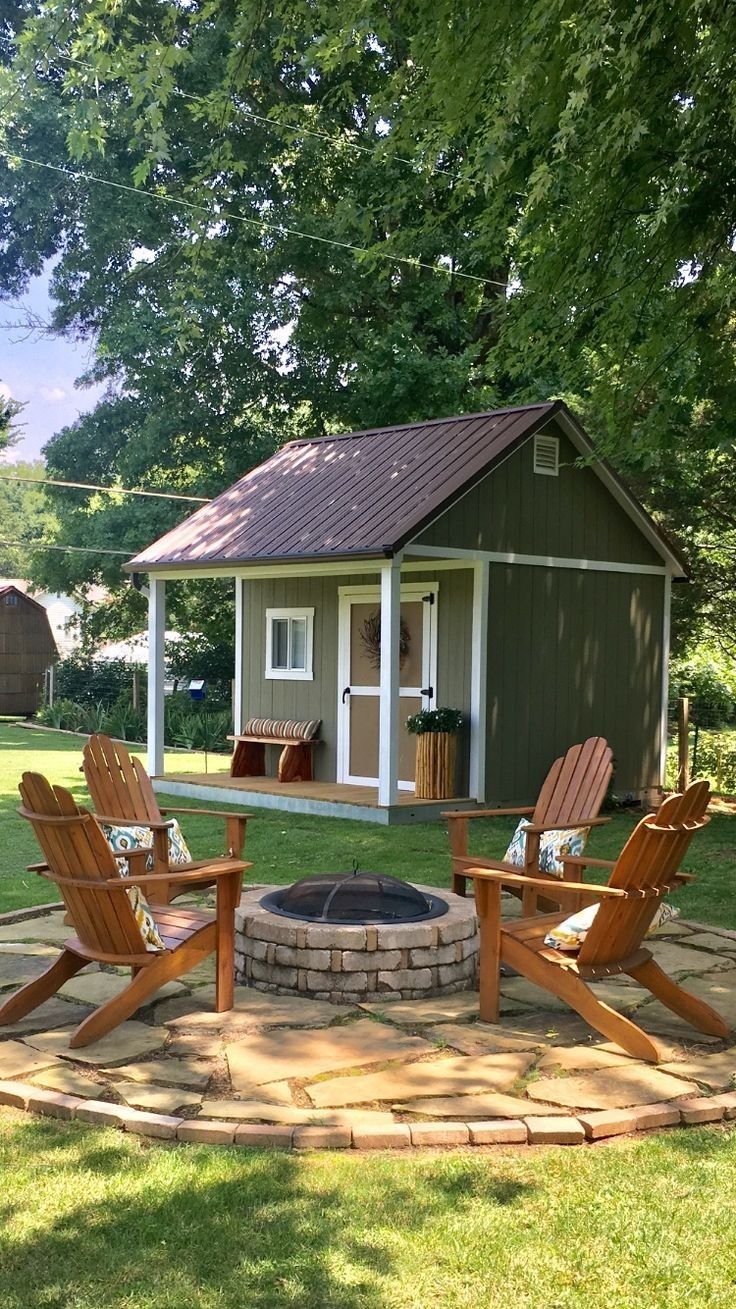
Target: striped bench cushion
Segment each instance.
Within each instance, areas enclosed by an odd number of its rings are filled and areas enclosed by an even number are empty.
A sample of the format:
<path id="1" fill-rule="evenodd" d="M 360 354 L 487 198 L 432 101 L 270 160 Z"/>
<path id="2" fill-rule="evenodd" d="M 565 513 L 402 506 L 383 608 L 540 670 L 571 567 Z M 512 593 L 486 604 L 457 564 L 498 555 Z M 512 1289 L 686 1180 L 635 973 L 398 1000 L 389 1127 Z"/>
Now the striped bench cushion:
<path id="1" fill-rule="evenodd" d="M 251 718 L 245 724 L 241 734 L 245 736 L 288 738 L 309 741 L 316 737 L 321 725 L 321 720 L 298 721 L 294 720 L 273 720 L 265 718 Z"/>

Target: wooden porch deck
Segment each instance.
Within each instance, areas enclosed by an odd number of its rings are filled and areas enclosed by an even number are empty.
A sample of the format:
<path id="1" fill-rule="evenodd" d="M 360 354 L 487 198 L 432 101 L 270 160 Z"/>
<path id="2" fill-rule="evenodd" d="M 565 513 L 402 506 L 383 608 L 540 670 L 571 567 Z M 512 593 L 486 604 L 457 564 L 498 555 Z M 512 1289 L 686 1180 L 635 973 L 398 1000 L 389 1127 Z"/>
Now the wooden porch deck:
<path id="1" fill-rule="evenodd" d="M 172 773 L 154 778 L 154 789 L 159 792 L 245 807 L 271 808 L 384 823 L 427 821 L 438 817 L 442 810 L 473 807 L 475 802 L 466 797 L 443 801 L 417 799 L 412 791 L 400 791 L 397 804 L 387 808 L 379 806 L 377 787 L 318 781 L 280 783 L 273 777 L 232 778 L 226 771 L 207 773 Z"/>

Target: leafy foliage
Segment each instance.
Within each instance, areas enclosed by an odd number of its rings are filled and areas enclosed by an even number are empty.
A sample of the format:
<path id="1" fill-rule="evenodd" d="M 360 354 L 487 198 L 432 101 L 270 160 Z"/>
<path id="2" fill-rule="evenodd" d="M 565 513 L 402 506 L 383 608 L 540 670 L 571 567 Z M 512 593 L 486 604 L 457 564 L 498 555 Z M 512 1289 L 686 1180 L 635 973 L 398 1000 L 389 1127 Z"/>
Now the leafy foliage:
<path id="1" fill-rule="evenodd" d="M 87 706 L 100 704 L 104 707 L 111 707 L 125 692 L 129 693 L 133 683 L 134 666 L 122 660 L 93 660 L 80 655 L 72 655 L 55 664 L 54 677 L 57 705 L 60 700 L 71 701 Z"/>
<path id="2" fill-rule="evenodd" d="M 686 696 L 692 700 L 691 717 L 700 727 L 715 728 L 736 722 L 736 667 L 731 659 L 726 658 L 720 650 L 703 646 L 689 657 L 673 660 L 670 675 L 670 699 Z"/>
<path id="3" fill-rule="evenodd" d="M 427 733 L 454 733 L 460 731 L 464 720 L 462 711 L 445 707 L 432 710 L 424 709 L 408 717 L 406 721 L 407 731 L 411 734 L 421 735 Z"/>
<path id="4" fill-rule="evenodd" d="M 686 536 L 697 582 L 686 600 L 678 594 L 675 630 L 682 645 L 702 626 L 721 633 L 734 612 L 733 456 L 735 439 L 734 280 L 736 10 L 703 0 L 531 1 L 524 6 L 386 3 L 378 0 L 278 0 L 266 11 L 228 1 L 48 2 L 1 7 L 7 63 L 0 71 L 0 127 L 8 154 L 0 165 L 6 204 L 0 213 L 0 285 L 14 293 L 54 255 L 55 326 L 97 341 L 90 378 L 109 383 L 109 395 L 93 413 L 56 436 L 46 452 L 50 469 L 62 475 L 84 470 L 92 480 L 212 495 L 288 438 L 560 395 L 580 410 L 598 444 L 669 526 Z M 134 550 L 178 520 L 182 505 L 62 492 L 64 541 Z M 115 557 L 60 555 L 41 564 L 54 586 L 96 578 L 123 592 Z M 103 177 L 114 189 L 25 163 L 17 155 Z M 127 598 L 119 621 L 134 621 Z"/>
<path id="5" fill-rule="evenodd" d="M 43 705 L 36 715 L 37 721 L 43 725 L 86 735 L 95 732 L 106 733 L 114 738 L 135 743 L 144 742 L 146 735 L 145 711 L 134 708 L 129 695 L 123 691 L 113 702 L 107 703 L 103 700 L 92 702 L 88 700 L 76 701 L 67 697 L 60 697 L 51 705 Z M 164 709 L 164 738 L 166 746 L 175 746 L 189 750 L 206 750 L 229 754 L 232 749 L 226 737 L 233 726 L 229 709 L 203 707 L 193 702 L 185 693 L 166 697 Z"/>
<path id="6" fill-rule="evenodd" d="M 45 474 L 44 465 L 39 461 L 2 463 L 1 470 L 7 476 L 38 479 L 38 486 L 22 482 L 0 481 L 0 535 L 4 541 L 31 542 L 41 540 L 52 540 L 58 529 L 56 517 L 46 498 L 41 482 Z M 17 547 L 4 545 L 0 540 L 0 577 L 29 578 L 29 548 L 25 546 Z M 0 448 L 2 448 L 2 438 L 0 434 Z"/>

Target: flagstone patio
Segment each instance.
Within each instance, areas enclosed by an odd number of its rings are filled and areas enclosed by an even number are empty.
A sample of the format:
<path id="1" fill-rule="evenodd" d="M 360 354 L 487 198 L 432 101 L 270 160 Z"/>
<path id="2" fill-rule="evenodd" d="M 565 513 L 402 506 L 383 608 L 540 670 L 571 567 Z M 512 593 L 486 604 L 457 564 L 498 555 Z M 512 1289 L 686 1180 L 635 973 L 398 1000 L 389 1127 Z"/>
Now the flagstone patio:
<path id="1" fill-rule="evenodd" d="M 429 999 L 343 1004 L 265 993 L 238 986 L 233 1011 L 218 1015 L 214 1008 L 214 960 L 168 987 L 147 1007 L 96 1044 L 72 1051 L 68 1041 L 81 1018 L 119 989 L 123 978 L 116 970 L 90 967 L 27 1018 L 0 1030 L 0 1102 L 179 1138 L 255 1144 L 400 1145 L 463 1142 L 582 1139 L 676 1121 L 706 1121 L 736 1116 L 736 1047 L 699 1035 L 632 983 L 610 979 L 597 988 L 608 1002 L 660 1039 L 663 1059 L 658 1068 L 638 1062 L 601 1038 L 561 1002 L 516 976 L 502 980 L 502 1018 L 496 1025 L 479 1022 L 477 993 L 469 992 Z M 674 922 L 651 946 L 661 965 L 736 1024 L 736 933 Z M 66 934 L 59 912 L 0 924 L 0 992 L 8 992 L 47 966 Z"/>

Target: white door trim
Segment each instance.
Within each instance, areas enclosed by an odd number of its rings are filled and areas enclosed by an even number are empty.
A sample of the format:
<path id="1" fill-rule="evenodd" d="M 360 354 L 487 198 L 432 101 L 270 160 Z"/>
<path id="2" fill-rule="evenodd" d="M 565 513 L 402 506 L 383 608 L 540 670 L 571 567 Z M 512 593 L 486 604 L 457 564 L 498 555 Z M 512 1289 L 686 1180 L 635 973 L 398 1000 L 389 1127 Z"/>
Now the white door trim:
<path id="1" fill-rule="evenodd" d="M 349 700 L 343 701 L 343 692 L 350 684 L 350 607 L 353 602 L 374 601 L 380 605 L 381 594 L 380 585 L 349 585 L 338 588 L 338 649 L 337 664 L 338 676 L 337 699 L 337 782 L 378 787 L 378 778 L 351 775 L 349 767 L 350 753 L 350 729 Z M 434 594 L 434 603 L 423 608 L 423 685 L 433 687 L 433 698 L 424 697 L 424 707 L 435 707 L 437 698 L 437 612 L 439 585 L 438 581 L 408 582 L 401 580 L 400 600 L 414 600 L 428 594 Z M 399 687 L 399 698 L 415 698 L 420 688 Z M 380 697 L 380 688 L 370 689 L 358 687 L 353 694 Z M 415 788 L 412 782 L 398 780 L 398 789 L 411 791 Z"/>

